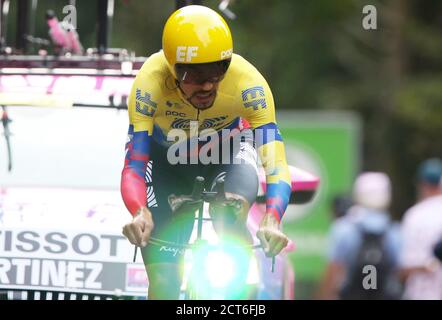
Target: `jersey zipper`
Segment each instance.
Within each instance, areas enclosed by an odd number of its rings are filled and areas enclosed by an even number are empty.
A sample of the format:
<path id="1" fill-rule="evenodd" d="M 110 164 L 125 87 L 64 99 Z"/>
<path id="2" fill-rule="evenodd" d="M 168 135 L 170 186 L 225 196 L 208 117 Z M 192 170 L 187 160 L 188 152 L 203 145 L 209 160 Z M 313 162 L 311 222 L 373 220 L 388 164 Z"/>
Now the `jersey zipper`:
<path id="1" fill-rule="evenodd" d="M 200 109 L 197 108 L 197 115 L 196 120 L 198 124 L 198 128 L 197 130 L 199 131 L 199 123 Z M 200 140 L 199 133 L 198 134 L 198 143 Z"/>

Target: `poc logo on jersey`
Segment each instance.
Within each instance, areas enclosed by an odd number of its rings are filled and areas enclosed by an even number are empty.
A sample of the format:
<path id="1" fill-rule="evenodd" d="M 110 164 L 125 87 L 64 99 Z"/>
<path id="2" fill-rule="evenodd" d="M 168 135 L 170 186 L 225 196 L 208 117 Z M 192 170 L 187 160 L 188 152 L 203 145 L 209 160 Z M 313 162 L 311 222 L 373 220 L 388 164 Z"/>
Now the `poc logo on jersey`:
<path id="1" fill-rule="evenodd" d="M 177 48 L 176 57 L 176 61 L 179 62 L 191 62 L 193 57 L 196 57 L 197 55 L 198 47 L 194 47 L 178 46 Z"/>
<path id="2" fill-rule="evenodd" d="M 170 116 L 170 115 L 178 117 L 186 117 L 186 114 L 181 112 L 171 111 L 167 110 L 169 111 L 166 111 L 166 116 Z"/>
<path id="3" fill-rule="evenodd" d="M 234 49 L 230 49 L 228 50 L 222 51 L 221 54 L 221 59 L 231 58 L 230 57 L 232 56 L 233 50 Z"/>

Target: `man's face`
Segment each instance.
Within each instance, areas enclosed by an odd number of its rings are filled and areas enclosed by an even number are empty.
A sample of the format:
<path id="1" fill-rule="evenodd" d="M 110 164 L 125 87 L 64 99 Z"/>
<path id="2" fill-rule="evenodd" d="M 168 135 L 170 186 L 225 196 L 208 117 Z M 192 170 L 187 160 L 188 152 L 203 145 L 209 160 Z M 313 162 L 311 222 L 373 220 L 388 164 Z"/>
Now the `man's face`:
<path id="1" fill-rule="evenodd" d="M 187 83 L 183 81 L 180 82 L 180 87 L 186 98 L 195 108 L 203 110 L 211 107 L 214 103 L 219 85 L 219 81 L 216 82 L 208 81 L 198 84 L 191 83 Z"/>
<path id="2" fill-rule="evenodd" d="M 176 66 L 176 72 L 179 86 L 186 98 L 195 108 L 203 110 L 211 107 L 214 103 L 219 85 L 225 74 L 230 63 L 230 60 L 227 60 L 218 62 L 201 64 L 188 65 L 182 64 Z"/>

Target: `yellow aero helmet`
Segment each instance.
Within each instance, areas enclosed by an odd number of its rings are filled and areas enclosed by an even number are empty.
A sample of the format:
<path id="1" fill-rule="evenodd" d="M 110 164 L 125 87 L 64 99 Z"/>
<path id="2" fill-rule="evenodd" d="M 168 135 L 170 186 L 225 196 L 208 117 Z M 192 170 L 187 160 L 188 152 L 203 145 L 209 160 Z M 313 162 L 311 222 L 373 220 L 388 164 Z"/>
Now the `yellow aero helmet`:
<path id="1" fill-rule="evenodd" d="M 175 68 L 176 64 L 196 64 L 216 62 L 230 59 L 232 55 L 233 49 L 232 38 L 230 30 L 224 19 L 216 12 L 208 7 L 196 5 L 191 5 L 182 8 L 174 12 L 167 21 L 164 28 L 162 41 L 163 49 L 170 70 L 176 79 L 177 76 Z"/>

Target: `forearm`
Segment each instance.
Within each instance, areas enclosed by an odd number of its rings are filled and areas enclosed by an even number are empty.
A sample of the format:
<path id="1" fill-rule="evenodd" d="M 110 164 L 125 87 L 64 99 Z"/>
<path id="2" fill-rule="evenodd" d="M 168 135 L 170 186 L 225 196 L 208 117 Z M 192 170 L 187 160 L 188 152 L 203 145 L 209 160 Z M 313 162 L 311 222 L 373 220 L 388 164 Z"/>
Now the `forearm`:
<path id="1" fill-rule="evenodd" d="M 146 186 L 145 181 L 136 174 L 133 169 L 129 167 L 125 167 L 122 172 L 121 185 L 121 192 L 124 204 L 130 213 L 135 216 L 141 208 L 146 208 Z"/>
<path id="2" fill-rule="evenodd" d="M 422 270 L 422 267 L 411 267 L 407 268 L 401 268 L 398 272 L 399 278 L 401 282 L 405 282 L 411 274 L 418 272 Z"/>
<path id="3" fill-rule="evenodd" d="M 286 159 L 285 150 L 282 137 L 276 123 L 270 122 L 255 129 L 255 141 L 260 158 L 266 174 L 266 212 L 272 214 L 280 221 L 287 207 L 291 191 L 291 178 Z"/>
<path id="4" fill-rule="evenodd" d="M 430 272 L 431 268 L 431 265 L 416 265 L 418 266 L 408 267 L 404 267 L 398 270 L 398 275 L 400 280 L 403 282 L 407 281 L 408 277 L 409 277 L 414 274 L 421 273 L 426 273 Z"/>
<path id="5" fill-rule="evenodd" d="M 289 200 L 291 191 L 290 185 L 284 180 L 279 177 L 272 176 L 268 176 L 267 179 L 266 202 L 266 213 L 270 213 L 274 215 L 280 222 L 284 214 L 288 205 Z"/>
<path id="6" fill-rule="evenodd" d="M 262 147 L 261 153 L 265 155 L 264 159 L 267 158 L 267 161 L 263 161 L 263 165 L 266 172 L 266 212 L 271 213 L 280 221 L 288 205 L 291 192 L 291 181 L 289 169 L 285 157 L 284 147 L 282 142 L 274 142 L 269 145 L 266 145 Z"/>
<path id="7" fill-rule="evenodd" d="M 148 131 L 132 133 L 132 129 L 130 126 L 129 133 L 130 139 L 126 146 L 126 156 L 124 168 L 122 172 L 121 183 L 121 192 L 123 200 L 127 208 L 134 217 L 141 208 L 146 208 L 146 194 L 147 188 L 145 180 L 146 169 L 149 161 L 149 142 L 150 138 L 147 132 Z"/>

